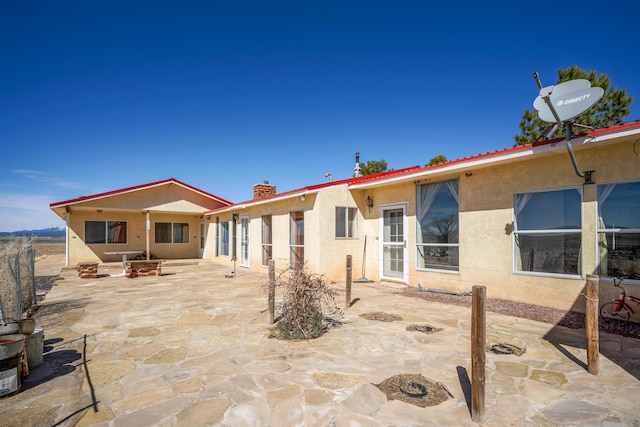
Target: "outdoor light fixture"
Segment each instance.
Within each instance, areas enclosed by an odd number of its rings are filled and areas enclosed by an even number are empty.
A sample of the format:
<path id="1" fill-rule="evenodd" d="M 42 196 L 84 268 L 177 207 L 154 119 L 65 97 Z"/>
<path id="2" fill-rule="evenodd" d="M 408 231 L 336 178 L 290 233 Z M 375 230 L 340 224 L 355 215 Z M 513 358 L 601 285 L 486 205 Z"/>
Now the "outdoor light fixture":
<path id="1" fill-rule="evenodd" d="M 371 211 L 372 206 L 373 208 L 373 199 L 369 196 L 367 196 L 366 201 L 365 199 L 366 204 L 369 209 L 369 214 Z"/>
<path id="2" fill-rule="evenodd" d="M 306 200 L 305 199 L 305 195 L 304 194 L 300 196 L 299 195 L 299 200 L 302 201 Z"/>

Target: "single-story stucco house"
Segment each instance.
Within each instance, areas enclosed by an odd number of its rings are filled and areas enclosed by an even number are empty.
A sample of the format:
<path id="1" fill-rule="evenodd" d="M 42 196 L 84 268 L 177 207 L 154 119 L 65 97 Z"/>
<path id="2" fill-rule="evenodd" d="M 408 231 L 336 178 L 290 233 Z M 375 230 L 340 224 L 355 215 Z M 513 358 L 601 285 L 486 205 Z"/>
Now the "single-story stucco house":
<path id="1" fill-rule="evenodd" d="M 91 262 L 106 262 L 120 259 L 120 255 L 109 255 L 110 252 L 139 251 L 165 258 L 201 258 L 204 250 L 204 240 L 199 237 L 205 236 L 203 213 L 209 210 L 230 205 L 230 202 L 172 178 L 164 180 L 54 203 L 50 205 L 51 209 L 66 221 L 66 263 Z"/>
<path id="2" fill-rule="evenodd" d="M 640 120 L 582 134 L 571 140 L 577 168 L 573 166 L 564 139 L 546 141 L 473 156 L 426 167 L 415 167 L 317 184 L 280 193 L 267 181 L 254 186 L 254 199 L 233 204 L 175 180 L 170 180 L 52 204 L 51 208 L 68 222 L 68 261 L 105 260 L 102 254 L 114 248 L 147 248 L 160 257 L 200 257 L 228 266 L 231 271 L 242 268 L 266 272 L 269 259 L 274 259 L 277 270 L 304 265 L 312 272 L 324 274 L 329 280 L 344 281 L 346 256 L 353 256 L 353 277 L 452 291 L 469 291 L 473 285 L 486 285 L 488 296 L 584 312 L 583 290 L 587 274 L 598 274 L 601 279 L 601 300 L 615 297 L 610 277 L 626 274 L 628 284 L 640 284 Z M 108 236 L 98 242 L 85 240 L 97 228 L 95 221 L 117 221 L 129 221 L 127 242 L 111 243 Z M 188 241 L 168 242 L 168 224 L 188 224 Z M 171 186 L 189 201 L 187 210 L 179 196 L 162 197 Z M 592 172 L 590 181 L 578 175 L 578 169 Z"/>

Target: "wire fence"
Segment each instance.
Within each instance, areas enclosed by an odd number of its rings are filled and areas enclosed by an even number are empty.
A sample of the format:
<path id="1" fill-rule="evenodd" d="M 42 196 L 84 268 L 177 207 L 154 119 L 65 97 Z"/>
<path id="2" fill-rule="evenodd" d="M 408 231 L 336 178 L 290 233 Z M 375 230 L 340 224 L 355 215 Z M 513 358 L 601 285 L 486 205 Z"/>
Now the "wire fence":
<path id="1" fill-rule="evenodd" d="M 32 246 L 30 239 L 17 237 L 5 244 L 0 251 L 0 334 L 11 333 L 18 320 L 22 319 L 23 313 L 36 304 L 35 263 L 35 251 Z"/>

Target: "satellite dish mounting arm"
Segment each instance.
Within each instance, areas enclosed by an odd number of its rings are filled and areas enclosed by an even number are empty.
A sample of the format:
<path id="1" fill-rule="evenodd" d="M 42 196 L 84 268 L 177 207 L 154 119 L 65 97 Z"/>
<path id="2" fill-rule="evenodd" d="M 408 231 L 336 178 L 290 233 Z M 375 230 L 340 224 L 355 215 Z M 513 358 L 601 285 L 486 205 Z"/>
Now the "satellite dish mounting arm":
<path id="1" fill-rule="evenodd" d="M 567 120 L 563 122 L 557 112 L 550 98 L 554 86 L 544 87 L 542 85 L 537 72 L 532 73 L 540 91 L 540 96 L 548 107 L 556 121 L 556 122 L 552 127 L 545 135 L 545 139 L 549 137 L 558 127 L 563 126 L 565 127 L 565 134 L 567 146 L 567 150 L 570 156 L 576 175 L 584 179 L 586 184 L 593 184 L 592 177 L 593 170 L 581 172 L 579 168 L 574 154 L 572 149 L 571 140 L 573 135 L 572 128 L 573 125 L 589 129 L 594 129 L 588 126 L 573 123 L 572 120 Z"/>

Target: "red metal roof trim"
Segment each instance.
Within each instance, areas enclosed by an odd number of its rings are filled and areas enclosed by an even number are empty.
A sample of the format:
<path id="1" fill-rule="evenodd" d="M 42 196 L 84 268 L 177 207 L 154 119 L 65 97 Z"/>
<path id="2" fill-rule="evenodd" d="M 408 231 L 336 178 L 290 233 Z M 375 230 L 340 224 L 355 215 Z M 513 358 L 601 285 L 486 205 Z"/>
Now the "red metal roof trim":
<path id="1" fill-rule="evenodd" d="M 281 198 L 294 194 L 314 191 L 338 185 L 358 183 L 398 175 L 402 175 L 409 172 L 421 169 L 421 167 L 416 165 L 411 167 L 395 170 L 386 171 L 374 174 L 350 178 L 302 187 L 295 189 L 256 199 L 252 199 L 237 203 L 229 206 L 208 211 L 207 213 L 212 213 L 224 209 L 238 207 L 256 202 L 261 202 Z"/>
<path id="2" fill-rule="evenodd" d="M 77 203 L 94 199 L 106 197 L 128 192 L 149 188 L 170 183 L 175 183 L 214 199 L 227 205 L 231 205 L 233 203 L 197 188 L 173 178 L 168 179 L 149 183 L 110 191 L 87 196 L 83 196 L 76 198 L 50 204 L 50 208 L 58 207 Z"/>
<path id="3" fill-rule="evenodd" d="M 478 160 L 499 155 L 518 152 L 527 150 L 531 148 L 562 142 L 566 138 L 556 138 L 507 148 L 465 157 L 433 165 L 422 167 L 416 166 L 395 170 L 387 171 L 375 174 L 367 175 L 303 187 L 259 199 L 254 199 L 241 202 L 222 208 L 207 212 L 212 213 L 222 209 L 238 207 L 255 202 L 260 202 L 280 198 L 292 194 L 301 193 L 307 191 L 312 191 L 336 185 L 346 184 L 351 185 L 393 177 L 433 169 L 449 166 L 473 160 Z M 582 133 L 574 136 L 595 136 L 621 130 L 629 129 L 640 127 L 640 120 L 635 121 Z"/>
<path id="4" fill-rule="evenodd" d="M 534 142 L 524 145 L 515 146 L 507 148 L 465 157 L 445 162 L 419 168 L 421 170 L 427 170 L 456 164 L 473 160 L 477 160 L 502 154 L 512 153 L 526 150 L 535 147 L 553 144 L 565 141 L 564 137 Z M 574 135 L 575 137 L 590 136 L 596 136 L 622 130 L 631 129 L 640 127 L 640 120 L 635 121 L 594 130 Z"/>

